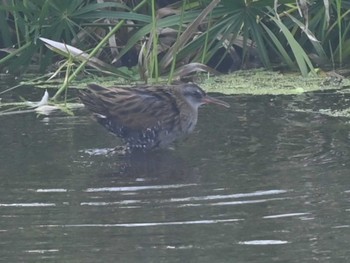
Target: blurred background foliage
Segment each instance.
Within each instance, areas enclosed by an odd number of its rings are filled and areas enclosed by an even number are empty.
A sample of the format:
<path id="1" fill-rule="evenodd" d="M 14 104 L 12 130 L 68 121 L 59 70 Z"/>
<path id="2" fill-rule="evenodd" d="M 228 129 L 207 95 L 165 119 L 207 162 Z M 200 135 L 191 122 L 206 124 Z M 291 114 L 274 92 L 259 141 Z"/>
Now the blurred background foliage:
<path id="1" fill-rule="evenodd" d="M 199 0 L 176 1 L 172 0 L 73 0 L 0 0 L 0 72 L 19 75 L 30 72 L 39 73 L 57 72 L 57 69 L 64 71 L 68 59 L 70 67 L 76 68 L 82 60 L 75 60 L 76 53 L 72 55 L 70 49 L 65 49 L 66 44 L 86 53 L 85 59 L 90 58 L 88 54 L 93 51 L 95 61 L 93 67 L 88 62 L 84 70 L 96 74 L 116 74 L 126 79 L 142 80 L 157 79 L 161 76 L 168 76 L 169 81 L 180 79 L 199 71 L 228 73 L 236 70 L 263 67 L 271 69 L 298 71 L 305 76 L 315 72 L 315 68 L 330 70 L 345 68 L 350 58 L 350 1 L 332 0 L 309 1 L 305 0 Z M 51 51 L 39 37 L 55 41 L 51 43 Z M 63 59 L 62 52 L 68 57 Z M 56 46 L 56 42 L 64 45 Z"/>

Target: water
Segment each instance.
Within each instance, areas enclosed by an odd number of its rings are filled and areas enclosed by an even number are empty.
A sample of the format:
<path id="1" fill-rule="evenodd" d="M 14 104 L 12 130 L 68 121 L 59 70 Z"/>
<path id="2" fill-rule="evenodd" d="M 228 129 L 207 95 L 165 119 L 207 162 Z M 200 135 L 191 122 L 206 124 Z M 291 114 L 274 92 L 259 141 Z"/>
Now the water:
<path id="1" fill-rule="evenodd" d="M 77 110 L 75 117 L 58 112 L 47 117 L 32 113 L 1 116 L 0 137 L 0 236 L 0 259 L 5 262 L 260 262 L 348 262 L 350 258 L 349 242 L 350 230 L 350 176 L 349 119 L 345 117 L 331 117 L 320 112 L 324 109 L 346 109 L 350 103 L 345 95 L 320 93 L 300 96 L 238 96 L 223 98 L 232 105 L 228 110 L 212 106 L 201 109 L 198 126 L 192 136 L 176 145 L 174 150 L 161 151 L 145 155 L 121 156 L 108 153 L 119 141 L 91 120 L 83 109 Z"/>

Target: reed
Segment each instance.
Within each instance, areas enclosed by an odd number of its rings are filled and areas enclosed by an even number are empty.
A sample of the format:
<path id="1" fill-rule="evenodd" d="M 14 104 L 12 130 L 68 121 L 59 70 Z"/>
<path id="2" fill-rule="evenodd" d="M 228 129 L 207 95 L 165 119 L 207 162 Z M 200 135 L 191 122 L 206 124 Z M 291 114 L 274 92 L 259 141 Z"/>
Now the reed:
<path id="1" fill-rule="evenodd" d="M 331 65 L 331 68 L 342 67 L 350 58 L 349 38 L 350 22 L 348 18 L 350 11 L 350 2 L 341 0 L 327 1 L 315 1 L 309 4 L 305 1 L 285 0 L 281 1 L 259 0 L 252 1 L 240 0 L 236 1 L 224 0 L 193 0 L 179 1 L 162 9 L 157 7 L 157 0 L 103 2 L 77 0 L 77 1 L 32 0 L 20 1 L 0 1 L 0 42 L 1 46 L 0 71 L 21 74 L 31 72 L 54 72 L 57 68 L 56 64 L 62 57 L 48 50 L 39 39 L 41 37 L 75 47 L 89 54 L 84 61 L 69 57 L 76 65 L 70 68 L 69 74 L 54 96 L 55 101 L 65 92 L 71 81 L 84 71 L 89 69 L 93 59 L 102 61 L 106 64 L 98 68 L 105 74 L 116 74 L 128 80 L 149 79 L 157 83 L 161 76 L 167 76 L 167 82 L 200 71 L 214 72 L 214 69 L 222 69 L 223 60 L 230 59 L 233 65 L 224 66 L 227 72 L 235 68 L 245 68 L 262 66 L 266 68 L 287 67 L 291 70 L 298 70 L 304 77 L 315 72 L 315 67 Z M 123 60 L 131 52 L 139 53 L 139 76 L 123 70 Z M 133 65 L 137 68 L 137 60 Z"/>

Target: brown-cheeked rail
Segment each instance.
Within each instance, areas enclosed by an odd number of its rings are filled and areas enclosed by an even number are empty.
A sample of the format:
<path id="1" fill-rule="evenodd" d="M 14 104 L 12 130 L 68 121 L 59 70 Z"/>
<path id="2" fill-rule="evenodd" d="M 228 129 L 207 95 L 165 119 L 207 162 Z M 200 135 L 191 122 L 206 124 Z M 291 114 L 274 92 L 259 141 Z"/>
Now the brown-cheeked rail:
<path id="1" fill-rule="evenodd" d="M 91 111 L 95 119 L 108 130 L 122 139 L 126 142 L 128 148 L 132 150 L 137 149 L 150 150 L 158 148 L 165 148 L 176 140 L 189 134 L 193 131 L 197 122 L 198 114 L 198 109 L 201 105 L 210 103 L 220 105 L 227 108 L 231 106 L 223 101 L 212 97 L 208 95 L 197 84 L 187 83 L 189 84 L 154 86 L 116 87 L 104 87 L 94 84 L 89 84 L 86 90 L 80 92 L 79 97 L 88 110 Z"/>

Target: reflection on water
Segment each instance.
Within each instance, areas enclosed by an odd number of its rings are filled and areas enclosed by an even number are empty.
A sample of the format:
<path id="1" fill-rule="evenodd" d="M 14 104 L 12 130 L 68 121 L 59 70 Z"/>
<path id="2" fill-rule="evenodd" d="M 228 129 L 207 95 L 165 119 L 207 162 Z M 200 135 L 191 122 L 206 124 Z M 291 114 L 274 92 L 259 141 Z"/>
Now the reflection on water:
<path id="1" fill-rule="evenodd" d="M 176 144 L 173 150 L 164 150 L 152 153 L 124 154 L 112 153 L 111 149 L 122 143 L 91 120 L 83 109 L 78 110 L 75 116 L 67 116 L 59 112 L 46 117 L 37 116 L 33 113 L 2 116 L 0 130 L 0 208 L 1 258 L 7 262 L 37 262 L 45 259 L 60 262 L 315 262 L 347 262 L 350 257 L 348 245 L 350 181 L 349 120 L 344 117 L 329 117 L 322 109 L 349 108 L 349 102 L 343 94 L 316 94 L 295 96 L 242 96 L 224 99 L 232 104 L 229 111 L 209 107 L 202 110 L 195 133 L 186 140 Z"/>

